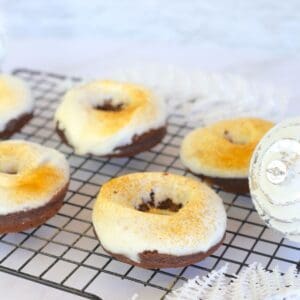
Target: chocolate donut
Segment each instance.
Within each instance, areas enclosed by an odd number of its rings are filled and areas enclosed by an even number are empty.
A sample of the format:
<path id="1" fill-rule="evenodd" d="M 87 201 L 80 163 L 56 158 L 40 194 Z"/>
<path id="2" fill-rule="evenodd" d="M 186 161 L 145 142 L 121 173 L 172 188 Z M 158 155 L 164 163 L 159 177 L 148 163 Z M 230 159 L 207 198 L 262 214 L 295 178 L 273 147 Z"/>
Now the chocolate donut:
<path id="1" fill-rule="evenodd" d="M 224 238 L 226 226 L 226 213 L 222 201 L 216 193 L 206 185 L 193 179 L 167 173 L 149 172 L 125 175 L 111 180 L 103 185 L 94 206 L 92 218 L 95 231 L 104 249 L 118 260 L 145 268 L 157 268 L 180 267 L 194 263 L 203 259 L 212 253 L 221 245 Z"/>
<path id="2" fill-rule="evenodd" d="M 210 185 L 215 185 L 228 192 L 244 194 L 249 192 L 248 177 L 248 172 L 251 158 L 255 148 L 264 135 L 274 124 L 268 121 L 252 118 L 241 118 L 237 119 L 221 121 L 207 127 L 195 129 L 186 136 L 182 143 L 180 151 L 180 157 L 183 164 L 193 173 L 199 176 Z"/>
<path id="3" fill-rule="evenodd" d="M 3 139 L 7 138 L 19 130 L 31 119 L 33 115 L 33 111 L 34 101 L 30 91 L 28 87 L 25 82 L 18 78 L 13 76 L 7 75 L 0 75 L 0 138 Z"/>
<path id="4" fill-rule="evenodd" d="M 164 100 L 142 86 L 131 84 L 112 81 L 94 81 L 89 83 L 76 87 L 67 92 L 56 112 L 55 119 L 58 133 L 64 142 L 73 147 L 76 153 L 110 157 L 121 157 L 132 156 L 140 152 L 150 149 L 162 140 L 166 132 L 166 112 Z"/>
<path id="5" fill-rule="evenodd" d="M 69 166 L 64 156 L 56 150 L 32 143 L 18 140 L 8 141 L 0 142 L 0 189 L 1 193 L 0 204 L 0 233 L 16 232 L 25 230 L 32 227 L 35 227 L 43 223 L 55 214 L 60 208 L 67 190 L 69 179 Z"/>

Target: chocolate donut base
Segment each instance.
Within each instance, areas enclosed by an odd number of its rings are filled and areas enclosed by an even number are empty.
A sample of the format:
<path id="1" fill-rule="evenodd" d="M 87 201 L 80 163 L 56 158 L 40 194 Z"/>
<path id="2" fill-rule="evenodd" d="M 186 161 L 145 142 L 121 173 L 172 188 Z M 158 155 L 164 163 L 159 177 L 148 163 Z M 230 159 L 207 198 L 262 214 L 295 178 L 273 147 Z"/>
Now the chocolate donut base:
<path id="1" fill-rule="evenodd" d="M 191 172 L 195 175 L 201 178 L 205 182 L 211 186 L 215 185 L 222 189 L 223 191 L 231 193 L 241 194 L 245 194 L 249 193 L 249 189 L 248 178 L 243 179 L 235 178 L 225 178 L 211 177 L 203 175 L 198 175 Z"/>
<path id="2" fill-rule="evenodd" d="M 112 153 L 105 156 L 110 158 L 115 157 L 129 157 L 148 150 L 158 144 L 162 140 L 166 133 L 166 126 L 156 129 L 152 129 L 145 133 L 141 135 L 136 135 L 134 136 L 131 144 L 115 148 L 114 151 L 117 151 L 117 153 Z M 73 148 L 68 141 L 63 130 L 60 130 L 57 124 L 56 129 L 57 133 L 60 137 L 63 142 Z"/>
<path id="3" fill-rule="evenodd" d="M 145 251 L 139 254 L 140 262 L 134 261 L 123 255 L 119 254 L 113 253 L 107 250 L 102 246 L 105 251 L 110 255 L 122 262 L 143 268 L 148 269 L 171 268 L 175 268 L 184 267 L 200 261 L 204 259 L 214 253 L 222 244 L 225 238 L 225 233 L 222 240 L 217 244 L 212 247 L 206 252 L 200 252 L 193 254 L 187 255 L 177 256 L 166 254 L 162 254 L 157 251 Z M 98 238 L 100 242 L 101 243 L 100 239 Z"/>
<path id="4" fill-rule="evenodd" d="M 56 214 L 63 204 L 63 200 L 67 192 L 68 188 L 68 184 L 66 184 L 54 197 L 43 206 L 33 209 L 12 213 L 5 215 L 0 215 L 0 234 L 8 233 L 17 232 L 23 231 L 33 227 L 36 227 L 44 223 L 49 219 Z"/>
<path id="5" fill-rule="evenodd" d="M 16 132 L 17 132 L 33 117 L 33 113 L 25 113 L 16 118 L 9 121 L 6 125 L 4 130 L 0 132 L 0 139 L 5 139 L 9 137 Z"/>

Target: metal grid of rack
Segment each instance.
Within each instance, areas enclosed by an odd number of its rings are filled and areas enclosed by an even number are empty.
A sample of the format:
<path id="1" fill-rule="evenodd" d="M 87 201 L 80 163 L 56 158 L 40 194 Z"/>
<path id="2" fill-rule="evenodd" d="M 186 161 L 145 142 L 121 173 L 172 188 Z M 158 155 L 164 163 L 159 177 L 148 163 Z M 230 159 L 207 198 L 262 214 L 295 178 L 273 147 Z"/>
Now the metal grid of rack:
<path id="1" fill-rule="evenodd" d="M 283 238 L 280 234 L 274 232 L 265 226 L 255 211 L 250 198 L 246 195 L 236 195 L 217 190 L 224 201 L 228 216 L 228 224 L 225 242 L 215 253 L 203 261 L 184 268 L 172 269 L 146 270 L 119 262 L 104 252 L 95 237 L 91 222 L 91 214 L 93 203 L 101 185 L 111 178 L 132 172 L 155 171 L 166 171 L 189 176 L 193 176 L 185 171 L 178 157 L 178 152 L 181 140 L 189 130 L 180 115 L 170 115 L 168 121 L 168 134 L 159 145 L 148 151 L 130 158 L 122 158 L 104 159 L 96 157 L 75 155 L 72 150 L 61 142 L 54 129 L 53 114 L 59 101 L 70 82 L 75 83 L 80 79 L 24 69 L 18 69 L 12 73 L 30 83 L 36 102 L 35 117 L 18 133 L 13 138 L 24 139 L 58 149 L 66 155 L 71 167 L 71 182 L 64 204 L 58 214 L 40 227 L 20 233 L 3 235 L 0 238 L 0 270 L 15 275 L 92 299 L 129 299 L 136 293 L 143 299 L 161 299 L 172 289 L 180 286 L 188 279 L 198 275 L 203 275 L 229 262 L 229 273 L 238 272 L 245 266 L 256 261 L 271 270 L 277 264 L 283 273 L 289 266 L 299 264 L 300 254 L 300 246 Z"/>

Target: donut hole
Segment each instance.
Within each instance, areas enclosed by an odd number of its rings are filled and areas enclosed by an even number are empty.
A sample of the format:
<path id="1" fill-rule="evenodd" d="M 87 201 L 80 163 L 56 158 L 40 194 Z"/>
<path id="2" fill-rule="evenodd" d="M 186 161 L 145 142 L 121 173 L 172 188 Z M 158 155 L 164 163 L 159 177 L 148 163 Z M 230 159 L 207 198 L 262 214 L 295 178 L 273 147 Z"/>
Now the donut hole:
<path id="1" fill-rule="evenodd" d="M 150 194 L 149 193 L 149 198 L 145 199 L 142 199 L 142 202 L 138 204 L 135 208 L 140 211 L 145 212 L 156 214 L 167 215 L 173 214 L 177 212 L 181 209 L 183 205 L 180 203 L 176 203 L 170 198 L 166 198 L 163 200 L 156 200 L 155 198 L 155 194 L 152 190 Z"/>
<path id="2" fill-rule="evenodd" d="M 121 102 L 114 102 L 112 98 L 110 98 L 102 101 L 102 103 L 94 105 L 93 107 L 95 110 L 108 111 L 114 112 L 118 112 L 124 109 L 125 105 L 125 103 Z"/>
<path id="3" fill-rule="evenodd" d="M 241 136 L 238 135 L 233 133 L 233 132 L 226 129 L 225 128 L 223 135 L 224 138 L 229 142 L 233 144 L 242 145 L 244 145 L 248 142 L 245 139 L 245 137 Z"/>

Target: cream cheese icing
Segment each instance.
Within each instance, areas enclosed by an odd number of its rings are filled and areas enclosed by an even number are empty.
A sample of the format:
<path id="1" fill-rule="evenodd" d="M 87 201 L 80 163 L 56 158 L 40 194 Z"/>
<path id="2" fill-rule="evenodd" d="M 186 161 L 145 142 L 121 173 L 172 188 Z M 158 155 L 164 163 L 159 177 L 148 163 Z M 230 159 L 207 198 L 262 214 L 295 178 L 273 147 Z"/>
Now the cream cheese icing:
<path id="1" fill-rule="evenodd" d="M 11 140 L 9 141 L 0 142 L 0 213 L 2 215 L 36 208 L 44 205 L 50 200 L 63 188 L 68 184 L 69 178 L 69 166 L 63 154 L 56 150 L 33 143 L 19 140 Z"/>
<path id="2" fill-rule="evenodd" d="M 178 256 L 205 252 L 221 241 L 225 233 L 226 225 L 226 213 L 221 199 L 214 191 L 204 184 L 193 179 L 171 174 L 155 172 L 139 173 L 126 175 L 112 180 L 102 186 L 94 206 L 92 218 L 95 230 L 104 248 L 112 253 L 121 254 L 136 262 L 140 262 L 139 255 L 145 251 L 152 251 L 156 250 L 160 253 Z M 153 192 L 156 204 L 168 198 L 177 204 L 181 203 L 182 207 L 178 212 L 170 214 L 161 214 L 149 212 L 143 212 L 136 209 L 138 205 L 150 199 Z"/>
<path id="3" fill-rule="evenodd" d="M 9 75 L 5 75 L 1 74 L 0 77 L 0 131 L 4 130 L 7 123 L 11 120 L 16 118 L 25 113 L 32 113 L 34 105 L 34 100 L 30 90 L 26 83 L 22 80 L 16 77 Z"/>
<path id="4" fill-rule="evenodd" d="M 259 144 L 256 149 L 251 161 L 249 182 L 252 198 L 258 212 L 268 225 L 283 233 L 292 240 L 300 241 L 300 140 L 300 118 L 284 121 L 269 131 Z"/>
<path id="5" fill-rule="evenodd" d="M 132 84 L 106 80 L 99 80 L 75 87 L 66 93 L 55 114 L 55 120 L 59 129 L 63 131 L 68 141 L 74 148 L 76 153 L 81 154 L 86 154 L 88 153 L 102 156 L 119 152 L 114 149 L 131 144 L 134 136 L 143 134 L 152 129 L 156 129 L 165 126 L 166 122 L 166 111 L 164 99 L 144 87 Z M 119 111 L 109 111 L 98 109 L 95 107 L 103 106 L 108 100 L 112 106 L 120 106 Z"/>

